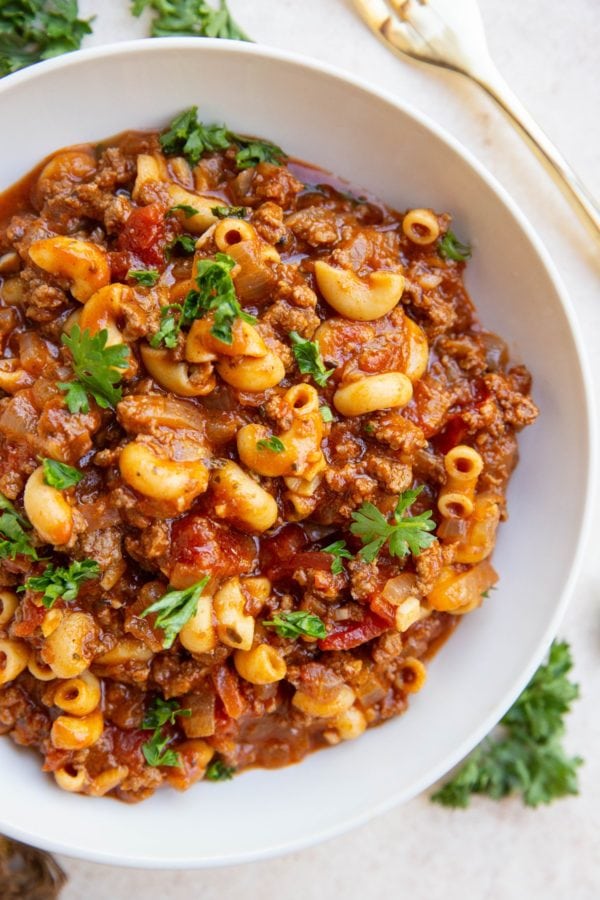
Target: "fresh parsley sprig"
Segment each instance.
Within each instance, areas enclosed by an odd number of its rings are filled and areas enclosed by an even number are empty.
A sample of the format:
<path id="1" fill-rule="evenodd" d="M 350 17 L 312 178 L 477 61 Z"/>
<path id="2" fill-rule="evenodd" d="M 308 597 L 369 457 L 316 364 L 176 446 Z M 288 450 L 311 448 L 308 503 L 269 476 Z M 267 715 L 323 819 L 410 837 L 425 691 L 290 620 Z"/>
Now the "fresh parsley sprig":
<path id="1" fill-rule="evenodd" d="M 342 574 L 344 568 L 342 560 L 345 559 L 354 559 L 353 555 L 347 548 L 346 542 L 343 540 L 339 540 L 323 548 L 323 552 L 331 553 L 332 557 L 331 570 L 332 574 Z"/>
<path id="2" fill-rule="evenodd" d="M 369 502 L 363 503 L 359 510 L 352 513 L 353 523 L 349 530 L 363 541 L 363 547 L 358 553 L 365 562 L 372 562 L 387 542 L 390 555 L 402 558 L 410 553 L 417 556 L 437 539 L 430 533 L 437 526 L 432 519 L 432 510 L 427 510 L 416 517 L 405 514 L 422 490 L 422 486 L 414 490 L 408 490 L 400 494 L 391 524 L 376 506 Z"/>
<path id="3" fill-rule="evenodd" d="M 42 458 L 43 476 L 45 483 L 60 490 L 64 490 L 77 485 L 81 481 L 84 476 L 79 470 L 67 464 L 48 458 Z"/>
<path id="4" fill-rule="evenodd" d="M 281 148 L 271 142 L 243 136 L 230 131 L 223 125 L 216 124 L 206 125 L 198 120 L 198 108 L 194 106 L 178 115 L 160 136 L 160 141 L 163 151 L 168 155 L 184 155 L 192 165 L 196 165 L 204 153 L 226 149 L 231 146 L 237 146 L 236 165 L 241 170 L 256 166 L 262 161 L 281 166 L 287 156 Z"/>
<path id="5" fill-rule="evenodd" d="M 155 767 L 158 766 L 179 767 L 181 763 L 180 755 L 167 746 L 172 737 L 164 734 L 163 727 L 167 724 L 175 725 L 177 716 L 191 717 L 191 709 L 181 709 L 175 699 L 166 701 L 157 696 L 153 705 L 146 711 L 142 726 L 143 730 L 154 730 L 152 737 L 142 745 L 141 749 L 148 765 Z"/>
<path id="6" fill-rule="evenodd" d="M 214 782 L 231 780 L 236 770 L 235 768 L 227 765 L 220 759 L 214 759 L 208 766 L 205 773 L 205 778 L 210 781 L 214 781 Z"/>
<path id="7" fill-rule="evenodd" d="M 275 613 L 272 620 L 264 620 L 262 624 L 267 628 L 273 628 L 280 637 L 295 639 L 301 636 L 308 636 L 318 638 L 326 638 L 327 632 L 325 624 L 319 616 L 300 610 L 298 611 L 287 611 Z"/>
<path id="8" fill-rule="evenodd" d="M 175 251 L 178 251 L 185 255 L 191 255 L 195 252 L 196 242 L 197 239 L 186 234 L 182 234 L 175 237 L 166 245 L 165 252 L 167 258 L 171 257 Z"/>
<path id="9" fill-rule="evenodd" d="M 122 371 L 128 368 L 130 352 L 125 344 L 107 346 L 108 331 L 104 329 L 93 335 L 86 329 L 82 332 L 78 324 L 71 327 L 70 334 L 63 334 L 61 340 L 71 353 L 73 370 L 77 380 L 70 382 L 59 382 L 58 387 L 66 393 L 66 403 L 71 413 L 89 412 L 89 394 L 102 409 L 114 408 L 121 399 L 122 391 L 118 385 L 122 377 Z"/>
<path id="10" fill-rule="evenodd" d="M 163 344 L 170 349 L 177 347 L 177 340 L 180 329 L 180 319 L 183 308 L 181 304 L 176 303 L 162 307 L 160 312 L 161 316 L 158 330 L 150 339 L 149 343 L 155 350 Z"/>
<path id="11" fill-rule="evenodd" d="M 187 204 L 178 204 L 169 208 L 164 217 L 169 217 L 175 215 L 177 211 L 183 212 L 185 218 L 190 218 L 198 214 L 199 211 L 195 208 Z"/>
<path id="12" fill-rule="evenodd" d="M 573 663 L 567 642 L 554 642 L 546 663 L 539 668 L 526 688 L 500 723 L 500 735 L 487 737 L 472 753 L 454 776 L 431 797 L 432 801 L 448 806 L 462 808 L 468 807 L 472 794 L 484 794 L 493 799 L 500 799 L 511 794 L 520 794 L 525 804 L 534 807 L 578 792 L 578 769 L 583 761 L 579 756 L 569 757 L 561 744 L 565 731 L 564 717 L 569 711 L 572 703 L 579 695 L 579 687 L 568 678 Z"/>
<path id="13" fill-rule="evenodd" d="M 91 21 L 78 19 L 78 0 L 14 0 L 0 3 L 0 77 L 42 60 L 78 49 L 84 37 L 92 32 Z"/>
<path id="14" fill-rule="evenodd" d="M 259 451 L 269 451 L 277 453 L 284 452 L 285 450 L 285 444 L 276 436 L 273 435 L 268 438 L 258 440 L 256 446 Z"/>
<path id="15" fill-rule="evenodd" d="M 131 7 L 133 15 L 140 16 L 143 11 L 148 8 L 154 12 L 151 29 L 151 37 L 185 35 L 247 41 L 251 40 L 237 24 L 228 9 L 226 0 L 220 0 L 217 8 L 203 0 L 134 0 Z"/>
<path id="16" fill-rule="evenodd" d="M 304 374 L 310 374 L 319 386 L 324 387 L 335 369 L 326 370 L 325 366 L 317 343 L 303 338 L 295 331 L 289 332 L 289 337 L 292 344 L 292 349 L 300 372 Z"/>
<path id="17" fill-rule="evenodd" d="M 464 262 L 471 258 L 472 253 L 472 249 L 470 245 L 462 242 L 457 237 L 451 230 L 448 230 L 443 237 L 439 240 L 438 247 L 438 253 L 444 259 L 451 259 L 455 261 Z"/>
<path id="18" fill-rule="evenodd" d="M 160 272 L 156 269 L 130 269 L 127 273 L 127 278 L 135 281 L 138 285 L 146 287 L 154 287 L 160 278 Z"/>
<path id="19" fill-rule="evenodd" d="M 33 576 L 27 579 L 24 585 L 20 590 L 26 589 L 42 593 L 41 601 L 46 608 L 50 609 L 58 599 L 68 602 L 72 602 L 77 598 L 81 584 L 86 581 L 98 577 L 100 573 L 100 566 L 95 560 L 86 559 L 81 561 L 75 561 L 67 567 L 56 567 L 52 564 L 48 564 L 41 576 Z"/>
<path id="20" fill-rule="evenodd" d="M 196 612 L 199 599 L 209 580 L 208 574 L 186 589 L 169 591 L 143 611 L 141 615 L 145 617 L 152 613 L 157 613 L 154 627 L 161 628 L 164 632 L 163 648 L 170 649 L 180 631 Z"/>
<path id="21" fill-rule="evenodd" d="M 213 312 L 213 324 L 210 331 L 215 338 L 229 345 L 233 342 L 232 327 L 237 317 L 250 324 L 256 323 L 255 317 L 245 312 L 240 305 L 236 295 L 232 278 L 230 273 L 236 264 L 234 259 L 227 254 L 217 253 L 214 260 L 202 260 L 198 263 L 196 278 L 197 289 L 189 292 L 185 299 L 180 320 L 180 326 L 190 325 L 196 318 L 201 318 L 208 312 Z"/>
<path id="22" fill-rule="evenodd" d="M 247 218 L 247 208 L 242 206 L 216 206 L 211 208 L 211 212 L 219 219 L 232 218 Z"/>
<path id="23" fill-rule="evenodd" d="M 17 555 L 25 555 L 36 561 L 38 556 L 25 529 L 31 527 L 25 518 L 19 514 L 15 507 L 4 495 L 0 493 L 0 508 L 3 512 L 0 516 L 0 559 L 15 559 Z"/>

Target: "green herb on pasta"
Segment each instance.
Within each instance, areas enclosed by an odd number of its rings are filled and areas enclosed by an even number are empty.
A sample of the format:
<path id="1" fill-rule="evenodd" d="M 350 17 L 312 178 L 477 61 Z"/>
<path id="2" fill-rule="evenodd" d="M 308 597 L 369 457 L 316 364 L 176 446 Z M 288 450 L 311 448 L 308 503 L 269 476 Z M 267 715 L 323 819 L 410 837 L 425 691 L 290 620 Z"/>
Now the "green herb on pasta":
<path id="1" fill-rule="evenodd" d="M 67 567 L 56 567 L 52 564 L 48 565 L 40 576 L 29 577 L 21 590 L 27 589 L 33 591 L 42 593 L 41 601 L 46 608 L 51 609 L 55 602 L 60 599 L 66 602 L 73 602 L 78 596 L 80 587 L 83 582 L 99 577 L 101 572 L 99 564 L 95 560 L 86 559 L 81 561 L 74 561 Z"/>
<path id="2" fill-rule="evenodd" d="M 364 545 L 358 553 L 365 562 L 372 562 L 387 542 L 390 556 L 402 558 L 411 553 L 415 556 L 435 542 L 436 538 L 430 532 L 435 529 L 436 523 L 432 519 L 432 510 L 427 510 L 417 516 L 406 515 L 407 511 L 422 491 L 422 486 L 414 490 L 408 490 L 400 494 L 391 524 L 376 506 L 369 502 L 363 504 L 360 509 L 352 513 L 353 523 L 350 528 L 351 533 L 359 537 Z"/>
<path id="3" fill-rule="evenodd" d="M 168 650 L 173 644 L 181 629 L 193 616 L 197 609 L 198 601 L 209 580 L 208 574 L 186 589 L 169 591 L 149 606 L 141 614 L 143 618 L 152 613 L 157 613 L 154 627 L 162 629 L 164 633 L 163 647 Z"/>
<path id="4" fill-rule="evenodd" d="M 324 623 L 319 616 L 303 611 L 285 611 L 276 613 L 271 620 L 266 620 L 262 623 L 264 627 L 273 628 L 280 637 L 292 639 L 302 636 L 308 636 L 318 638 L 325 638 L 328 634 Z"/>
<path id="5" fill-rule="evenodd" d="M 43 473 L 43 477 L 46 484 L 60 490 L 64 490 L 77 485 L 81 481 L 84 476 L 79 470 L 67 464 L 48 458 L 42 458 Z"/>

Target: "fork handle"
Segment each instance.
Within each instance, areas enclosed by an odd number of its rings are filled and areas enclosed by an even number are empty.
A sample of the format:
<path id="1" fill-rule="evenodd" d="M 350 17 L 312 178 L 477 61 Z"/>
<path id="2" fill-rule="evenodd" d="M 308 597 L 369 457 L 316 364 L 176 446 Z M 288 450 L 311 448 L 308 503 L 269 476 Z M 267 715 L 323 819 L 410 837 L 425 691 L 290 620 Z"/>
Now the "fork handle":
<path id="1" fill-rule="evenodd" d="M 507 115 L 515 126 L 523 133 L 539 156 L 542 162 L 596 237 L 600 236 L 600 208 L 593 197 L 584 186 L 577 175 L 517 97 L 494 66 L 490 66 L 485 73 L 472 74 L 480 85 L 496 102 Z"/>

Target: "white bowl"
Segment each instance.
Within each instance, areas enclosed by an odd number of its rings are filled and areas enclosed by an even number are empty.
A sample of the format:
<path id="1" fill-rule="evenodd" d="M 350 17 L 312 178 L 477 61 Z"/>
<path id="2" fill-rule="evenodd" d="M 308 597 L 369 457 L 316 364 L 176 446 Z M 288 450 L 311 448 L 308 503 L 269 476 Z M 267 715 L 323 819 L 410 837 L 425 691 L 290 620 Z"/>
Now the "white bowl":
<path id="1" fill-rule="evenodd" d="M 178 111 L 198 103 L 204 121 L 225 121 L 233 130 L 271 138 L 293 155 L 329 169 L 401 209 L 415 205 L 452 212 L 457 233 L 475 246 L 466 281 L 485 325 L 507 339 L 515 359 L 525 361 L 534 374 L 534 396 L 541 409 L 541 419 L 521 437 L 521 461 L 509 490 L 510 521 L 502 527 L 494 561 L 501 575 L 500 587 L 482 609 L 467 617 L 432 663 L 426 689 L 414 698 L 407 714 L 349 743 L 313 755 L 299 765 L 276 771 L 249 771 L 229 783 L 197 785 L 184 795 L 166 789 L 137 807 L 61 793 L 40 769 L 40 757 L 0 739 L 0 831 L 42 847 L 102 862 L 150 867 L 195 867 L 236 863 L 300 848 L 346 830 L 422 791 L 449 769 L 486 734 L 515 699 L 541 659 L 558 626 L 574 576 L 590 493 L 591 440 L 589 391 L 569 302 L 544 248 L 510 198 L 464 149 L 414 109 L 346 75 L 303 58 L 253 45 L 191 38 L 127 43 L 73 54 L 0 81 L 0 119 L 3 135 L 0 188 L 7 187 L 51 151 L 73 143 L 103 138 L 131 128 L 161 127 Z"/>

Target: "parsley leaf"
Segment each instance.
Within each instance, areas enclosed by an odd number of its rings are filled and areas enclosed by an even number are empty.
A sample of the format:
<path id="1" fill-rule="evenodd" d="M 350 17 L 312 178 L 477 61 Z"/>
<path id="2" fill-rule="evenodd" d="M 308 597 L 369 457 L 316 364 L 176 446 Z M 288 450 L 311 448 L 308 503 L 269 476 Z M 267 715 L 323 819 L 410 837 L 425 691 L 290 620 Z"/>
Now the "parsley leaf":
<path id="1" fill-rule="evenodd" d="M 219 340 L 229 345 L 233 343 L 232 326 L 237 317 L 253 325 L 257 320 L 242 309 L 236 296 L 233 281 L 230 273 L 236 263 L 228 254 L 217 253 L 214 260 L 201 260 L 198 265 L 196 278 L 197 290 L 190 291 L 184 301 L 180 325 L 188 325 L 197 318 L 201 318 L 209 311 L 214 312 L 214 321 L 209 333 Z"/>
<path id="2" fill-rule="evenodd" d="M 122 373 L 117 370 L 128 368 L 130 351 L 125 344 L 107 346 L 108 332 L 105 328 L 92 336 L 87 328 L 82 333 L 77 323 L 71 329 L 69 334 L 62 334 L 61 341 L 71 351 L 76 382 L 58 383 L 58 387 L 66 392 L 66 401 L 71 413 L 89 412 L 88 393 L 102 409 L 113 408 L 121 400 L 122 390 L 115 386 L 121 379 Z"/>
<path id="3" fill-rule="evenodd" d="M 174 250 L 181 250 L 182 253 L 186 255 L 191 255 L 195 252 L 196 242 L 197 239 L 188 235 L 183 234 L 175 237 L 167 244 L 165 250 L 167 257 L 171 256 Z"/>
<path id="4" fill-rule="evenodd" d="M 204 153 L 226 149 L 233 145 L 237 145 L 236 164 L 240 170 L 250 168 L 262 162 L 281 165 L 288 156 L 281 148 L 270 142 L 248 137 L 231 132 L 223 125 L 206 125 L 198 120 L 198 108 L 194 106 L 177 116 L 159 138 L 163 151 L 168 155 L 184 155 L 192 165 L 196 165 Z"/>
<path id="5" fill-rule="evenodd" d="M 158 613 L 154 625 L 165 632 L 163 647 L 168 650 L 173 644 L 179 632 L 183 627 L 196 612 L 198 601 L 209 580 L 209 576 L 204 576 L 200 580 L 186 589 L 169 591 L 143 611 L 141 615 L 145 617 L 151 613 Z"/>
<path id="6" fill-rule="evenodd" d="M 127 274 L 127 278 L 134 280 L 141 286 L 150 287 L 154 286 L 158 281 L 160 277 L 160 272 L 156 269 L 140 269 L 138 270 L 130 269 Z"/>
<path id="7" fill-rule="evenodd" d="M 154 701 L 153 706 L 146 711 L 141 728 L 147 730 L 155 729 L 152 737 L 142 745 L 141 749 L 148 765 L 156 767 L 160 766 L 179 767 L 182 763 L 179 755 L 176 751 L 166 748 L 172 737 L 163 734 L 163 726 L 167 724 L 175 725 L 177 716 L 190 717 L 191 709 L 181 709 L 175 699 L 166 701 L 157 696 Z"/>
<path id="8" fill-rule="evenodd" d="M 203 0 L 134 0 L 132 7 L 132 15 L 139 16 L 148 7 L 155 13 L 152 23 L 151 36 L 156 37 L 183 35 L 250 41 L 250 39 L 237 24 L 228 9 L 226 0 L 219 0 L 219 4 L 216 8 Z"/>
<path id="9" fill-rule="evenodd" d="M 238 169 L 242 170 L 253 167 L 262 162 L 273 164 L 279 166 L 287 158 L 285 152 L 279 147 L 271 142 L 247 139 L 234 134 L 233 138 L 240 148 L 236 155 L 236 164 Z"/>
<path id="10" fill-rule="evenodd" d="M 494 799 L 500 799 L 511 794 L 520 793 L 526 805 L 534 807 L 578 792 L 577 770 L 583 761 L 580 757 L 567 757 L 561 741 L 565 731 L 564 717 L 579 694 L 578 686 L 567 677 L 572 665 L 569 645 L 565 642 L 553 642 L 547 662 L 540 667 L 513 706 L 500 722 L 501 733 L 499 737 L 490 736 L 483 741 L 468 758 L 455 775 L 432 796 L 432 800 L 446 806 L 467 808 L 472 794 L 484 794 Z"/>
<path id="11" fill-rule="evenodd" d="M 100 567 L 95 560 L 86 559 L 82 561 L 75 561 L 68 567 L 55 567 L 52 563 L 47 566 L 41 576 L 35 576 L 28 578 L 21 590 L 26 589 L 43 593 L 41 600 L 44 606 L 50 609 L 58 599 L 62 599 L 66 602 L 71 602 L 77 598 L 80 586 L 84 581 L 96 578 L 100 575 Z"/>
<path id="12" fill-rule="evenodd" d="M 269 450 L 273 452 L 278 453 L 285 451 L 285 446 L 279 438 L 275 436 L 272 436 L 268 438 L 258 440 L 256 445 L 259 450 Z"/>
<path id="13" fill-rule="evenodd" d="M 152 706 L 146 712 L 144 716 L 142 728 L 145 730 L 150 730 L 160 728 L 166 724 L 175 725 L 177 716 L 191 717 L 191 709 L 183 709 L 179 707 L 176 698 L 166 701 L 160 697 L 156 697 Z"/>
<path id="14" fill-rule="evenodd" d="M 240 206 L 216 206 L 211 208 L 211 212 L 219 219 L 232 218 L 247 218 L 247 211 L 246 207 Z"/>
<path id="15" fill-rule="evenodd" d="M 400 494 L 393 516 L 394 522 L 390 523 L 377 507 L 368 502 L 362 504 L 359 510 L 352 513 L 353 523 L 350 528 L 351 533 L 361 538 L 363 546 L 359 553 L 360 557 L 367 562 L 371 563 L 389 540 L 389 554 L 403 559 L 410 552 L 416 556 L 436 540 L 435 536 L 429 533 L 435 529 L 436 525 L 432 518 L 432 510 L 427 510 L 417 516 L 406 516 L 405 513 L 422 491 L 422 486 L 414 490 L 408 490 Z"/>
<path id="16" fill-rule="evenodd" d="M 205 773 L 205 778 L 211 781 L 222 781 L 231 780 L 236 770 L 234 767 L 227 766 L 221 759 L 215 759 L 208 766 Z"/>
<path id="17" fill-rule="evenodd" d="M 331 564 L 331 570 L 332 574 L 341 574 L 344 569 L 342 559 L 354 559 L 353 555 L 347 548 L 346 542 L 342 540 L 339 540 L 323 548 L 323 552 L 329 553 L 334 557 Z"/>
<path id="18" fill-rule="evenodd" d="M 438 253 L 444 259 L 451 259 L 456 261 L 463 262 L 471 258 L 472 252 L 471 245 L 461 242 L 451 230 L 448 230 L 438 243 Z"/>
<path id="19" fill-rule="evenodd" d="M 10 500 L 1 493 L 0 494 L 0 509 L 12 515 L 17 521 L 21 525 L 25 528 L 31 527 L 26 519 L 20 515 Z"/>
<path id="20" fill-rule="evenodd" d="M 160 135 L 160 141 L 163 151 L 169 155 L 184 155 L 192 165 L 196 165 L 205 152 L 215 151 L 225 149 L 231 145 L 230 135 L 224 125 L 205 125 L 199 122 L 197 116 L 197 107 L 194 106 L 182 113 L 174 119 L 168 129 Z"/>
<path id="21" fill-rule="evenodd" d="M 7 510 L 0 515 L 0 559 L 15 559 L 17 555 L 25 555 L 34 560 L 38 559 L 37 553 L 23 527 L 27 523 L 17 512 L 12 505 L 4 496 L 0 495 L 1 499 L 0 508 Z"/>
<path id="22" fill-rule="evenodd" d="M 333 414 L 331 408 L 325 405 L 318 408 L 323 422 L 325 423 L 329 423 L 333 421 Z"/>
<path id="23" fill-rule="evenodd" d="M 198 214 L 199 211 L 195 208 L 189 205 L 185 204 L 177 204 L 169 209 L 165 215 L 165 217 L 173 216 L 178 210 L 184 213 L 185 218 L 190 218 Z"/>
<path id="24" fill-rule="evenodd" d="M 183 309 L 181 304 L 172 304 L 161 308 L 161 317 L 159 329 L 151 338 L 149 342 L 151 347 L 157 349 L 163 343 L 167 348 L 172 349 L 176 347 L 177 343 L 177 339 L 180 329 L 180 317 Z M 176 313 L 177 317 L 173 314 Z"/>
<path id="25" fill-rule="evenodd" d="M 62 490 L 72 487 L 78 484 L 84 476 L 78 469 L 64 463 L 48 458 L 43 458 L 42 461 L 44 480 L 46 484 L 56 488 Z"/>
<path id="26" fill-rule="evenodd" d="M 14 2 L 0 2 L 0 77 L 39 61 L 45 59 L 78 49 L 84 36 L 91 33 L 90 20 L 79 20 L 78 15 L 78 3 L 74 0 L 14 0 Z"/>
<path id="27" fill-rule="evenodd" d="M 294 639 L 303 635 L 319 638 L 325 638 L 328 634 L 324 623 L 320 617 L 305 611 L 299 610 L 300 611 L 279 612 L 274 615 L 272 620 L 263 621 L 263 626 L 269 628 L 273 628 L 280 637 Z"/>
<path id="28" fill-rule="evenodd" d="M 292 345 L 292 349 L 300 372 L 304 374 L 310 374 L 319 386 L 324 387 L 328 379 L 335 369 L 326 370 L 325 366 L 317 343 L 302 338 L 296 331 L 291 331 L 289 335 Z"/>

